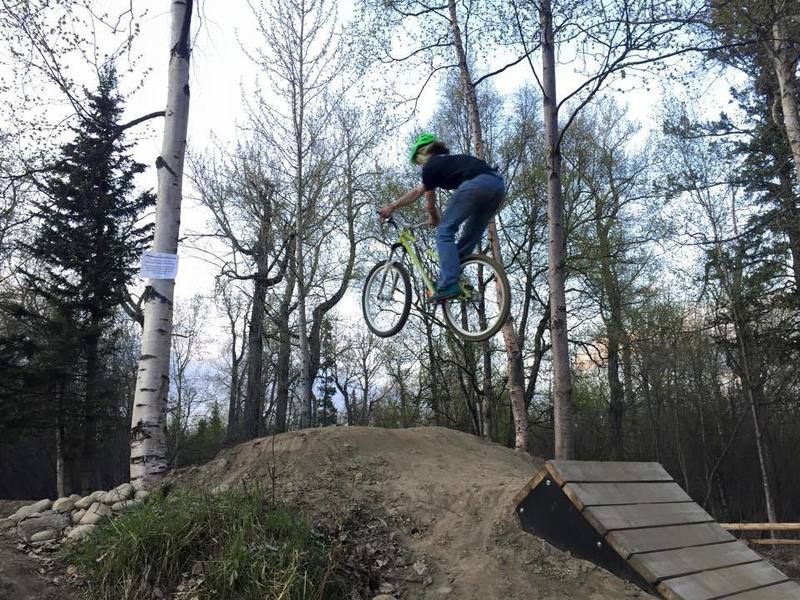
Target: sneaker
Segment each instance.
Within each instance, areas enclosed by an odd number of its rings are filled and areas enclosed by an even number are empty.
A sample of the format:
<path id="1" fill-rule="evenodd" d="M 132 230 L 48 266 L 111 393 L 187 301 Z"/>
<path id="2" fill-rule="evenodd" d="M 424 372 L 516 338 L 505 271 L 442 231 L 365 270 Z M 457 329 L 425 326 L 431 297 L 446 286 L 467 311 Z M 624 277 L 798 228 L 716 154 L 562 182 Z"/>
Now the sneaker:
<path id="1" fill-rule="evenodd" d="M 461 295 L 462 291 L 459 283 L 456 283 L 443 289 L 439 289 L 427 299 L 428 301 L 434 303 L 438 303 L 458 297 Z"/>

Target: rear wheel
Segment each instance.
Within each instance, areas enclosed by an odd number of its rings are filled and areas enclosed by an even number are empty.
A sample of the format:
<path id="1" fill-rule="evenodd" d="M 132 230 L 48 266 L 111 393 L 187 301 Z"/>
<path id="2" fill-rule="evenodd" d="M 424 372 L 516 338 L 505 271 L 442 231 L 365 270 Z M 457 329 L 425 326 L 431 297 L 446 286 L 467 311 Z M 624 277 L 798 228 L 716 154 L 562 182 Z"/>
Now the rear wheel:
<path id="1" fill-rule="evenodd" d="M 380 337 L 389 337 L 394 335 L 402 329 L 409 315 L 412 298 L 412 290 L 409 276 L 405 268 L 400 264 L 394 261 L 387 266 L 387 261 L 381 261 L 372 268 L 366 278 L 362 293 L 362 309 L 366 323 L 371 332 Z"/>
<path id="2" fill-rule="evenodd" d="M 444 318 L 451 330 L 463 340 L 475 342 L 487 340 L 499 331 L 507 319 L 510 311 L 510 288 L 506 274 L 501 265 L 489 257 L 475 254 L 465 257 L 461 263 L 461 275 L 460 284 L 462 292 L 460 296 L 444 303 Z"/>

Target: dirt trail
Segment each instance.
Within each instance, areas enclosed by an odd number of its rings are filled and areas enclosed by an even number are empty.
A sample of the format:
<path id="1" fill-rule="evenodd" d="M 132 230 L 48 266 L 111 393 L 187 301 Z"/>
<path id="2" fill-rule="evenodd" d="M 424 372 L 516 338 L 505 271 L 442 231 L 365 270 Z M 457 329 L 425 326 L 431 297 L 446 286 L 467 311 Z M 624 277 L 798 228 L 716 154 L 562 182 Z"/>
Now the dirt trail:
<path id="1" fill-rule="evenodd" d="M 352 427 L 335 427 L 294 432 L 248 442 L 224 452 L 209 464 L 179 473 L 175 482 L 210 488 L 219 486 L 256 485 L 271 488 L 273 465 L 277 468 L 276 489 L 279 496 L 304 504 L 311 512 L 323 506 L 335 510 L 354 503 L 369 507 L 413 557 L 415 575 L 395 584 L 394 593 L 408 599 L 524 599 L 617 600 L 652 597 L 589 563 L 570 556 L 521 531 L 513 510 L 513 497 L 541 466 L 542 461 L 456 431 L 440 428 L 421 428 L 398 430 Z"/>
<path id="2" fill-rule="evenodd" d="M 0 600 L 70 600 L 75 597 L 73 588 L 64 582 L 63 565 L 51 560 L 38 560 L 17 549 L 18 540 L 12 528 L 0 527 Z M 13 513 L 18 507 L 31 502 L 15 501 L 0 501 L 0 519 Z"/>

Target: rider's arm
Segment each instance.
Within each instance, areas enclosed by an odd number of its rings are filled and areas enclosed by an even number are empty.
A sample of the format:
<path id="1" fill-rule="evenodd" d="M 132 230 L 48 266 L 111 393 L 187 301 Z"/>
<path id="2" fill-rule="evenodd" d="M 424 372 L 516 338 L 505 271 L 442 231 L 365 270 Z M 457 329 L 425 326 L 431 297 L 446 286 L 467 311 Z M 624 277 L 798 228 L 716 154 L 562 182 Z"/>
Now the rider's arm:
<path id="1" fill-rule="evenodd" d="M 435 227 L 439 224 L 440 216 L 436 204 L 436 195 L 435 190 L 427 190 L 425 193 L 426 208 L 428 213 L 431 225 Z"/>
<path id="2" fill-rule="evenodd" d="M 394 210 L 413 203 L 425 192 L 424 184 L 420 184 L 402 196 L 391 205 L 393 211 Z"/>

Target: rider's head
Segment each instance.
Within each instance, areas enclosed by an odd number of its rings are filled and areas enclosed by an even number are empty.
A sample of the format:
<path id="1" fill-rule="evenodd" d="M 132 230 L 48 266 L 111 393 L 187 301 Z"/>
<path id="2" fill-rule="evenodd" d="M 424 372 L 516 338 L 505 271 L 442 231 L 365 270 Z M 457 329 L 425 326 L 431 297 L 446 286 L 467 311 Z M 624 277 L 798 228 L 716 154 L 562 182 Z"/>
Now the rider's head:
<path id="1" fill-rule="evenodd" d="M 429 133 L 423 133 L 418 136 L 412 145 L 409 157 L 412 164 L 423 166 L 432 155 L 451 153 L 446 145 L 438 141 L 434 135 Z"/>

